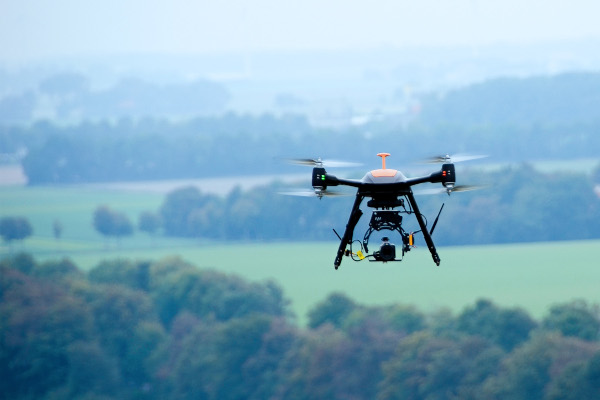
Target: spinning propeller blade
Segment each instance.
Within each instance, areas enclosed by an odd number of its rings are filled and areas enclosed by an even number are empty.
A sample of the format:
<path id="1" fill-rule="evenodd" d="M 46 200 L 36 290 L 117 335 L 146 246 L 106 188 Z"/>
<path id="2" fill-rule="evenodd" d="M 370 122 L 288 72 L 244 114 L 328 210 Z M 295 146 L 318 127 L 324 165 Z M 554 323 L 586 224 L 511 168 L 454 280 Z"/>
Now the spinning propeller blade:
<path id="1" fill-rule="evenodd" d="M 485 158 L 488 156 L 486 155 L 482 155 L 460 154 L 456 154 L 454 155 L 436 156 L 425 159 L 423 163 L 433 164 L 438 163 L 453 163 Z"/>
<path id="2" fill-rule="evenodd" d="M 474 185 L 457 185 L 451 188 L 438 188 L 426 189 L 418 190 L 414 191 L 414 194 L 419 195 L 428 195 L 447 194 L 455 192 L 463 192 L 482 189 L 486 186 Z"/>
<path id="3" fill-rule="evenodd" d="M 325 190 L 321 191 L 300 189 L 296 190 L 289 191 L 279 192 L 279 194 L 292 196 L 307 197 L 332 197 L 349 196 L 352 194 L 341 192 L 333 192 Z"/>
<path id="4" fill-rule="evenodd" d="M 303 165 L 313 167 L 329 167 L 334 168 L 357 167 L 362 165 L 362 163 L 350 162 L 335 160 L 322 160 L 319 158 L 317 159 L 306 158 L 302 159 L 287 159 L 287 161 L 293 164 Z"/>
<path id="5" fill-rule="evenodd" d="M 485 186 L 477 185 L 457 185 L 452 188 L 452 192 L 462 192 L 476 190 L 483 189 L 484 187 Z"/>

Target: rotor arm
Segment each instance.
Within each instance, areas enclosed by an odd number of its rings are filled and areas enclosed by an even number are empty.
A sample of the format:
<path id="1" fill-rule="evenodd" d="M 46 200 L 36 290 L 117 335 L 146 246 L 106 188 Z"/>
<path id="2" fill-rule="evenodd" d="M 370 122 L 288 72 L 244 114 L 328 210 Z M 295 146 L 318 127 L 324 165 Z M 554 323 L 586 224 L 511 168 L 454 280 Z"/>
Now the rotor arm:
<path id="1" fill-rule="evenodd" d="M 340 185 L 354 187 L 359 188 L 363 186 L 363 184 L 361 181 L 349 179 L 342 179 L 329 175 L 327 175 L 327 176 L 335 179 L 336 183 L 334 186 L 336 185 Z"/>
<path id="2" fill-rule="evenodd" d="M 335 186 L 342 185 L 356 187 L 360 187 L 361 183 L 360 181 L 347 179 L 342 179 L 338 178 L 334 175 L 327 173 L 323 167 L 313 167 L 312 182 L 312 186 L 315 188 L 319 188 L 324 189 L 329 186 Z"/>
<path id="3" fill-rule="evenodd" d="M 438 172 L 431 173 L 430 175 L 422 177 L 411 178 L 407 179 L 406 184 L 409 186 L 411 186 L 423 183 L 435 183 L 442 182 L 443 174 L 442 176 L 442 171 L 438 171 Z"/>
<path id="4" fill-rule="evenodd" d="M 455 171 L 454 164 L 449 163 L 447 164 L 443 164 L 441 170 L 430 174 L 427 176 L 407 179 L 406 184 L 409 186 L 411 186 L 423 183 L 441 183 L 445 186 L 449 185 L 453 186 L 455 182 Z"/>

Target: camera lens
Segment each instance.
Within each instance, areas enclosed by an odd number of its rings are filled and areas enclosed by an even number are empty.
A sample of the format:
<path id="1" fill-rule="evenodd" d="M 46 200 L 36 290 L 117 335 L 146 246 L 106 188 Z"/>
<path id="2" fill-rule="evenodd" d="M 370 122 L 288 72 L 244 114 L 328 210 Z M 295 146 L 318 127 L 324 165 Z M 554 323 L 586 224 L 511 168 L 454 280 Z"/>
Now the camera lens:
<path id="1" fill-rule="evenodd" d="M 395 259 L 395 245 L 386 242 L 386 243 L 382 244 L 380 248 L 379 254 L 382 260 L 385 261 L 391 261 Z"/>

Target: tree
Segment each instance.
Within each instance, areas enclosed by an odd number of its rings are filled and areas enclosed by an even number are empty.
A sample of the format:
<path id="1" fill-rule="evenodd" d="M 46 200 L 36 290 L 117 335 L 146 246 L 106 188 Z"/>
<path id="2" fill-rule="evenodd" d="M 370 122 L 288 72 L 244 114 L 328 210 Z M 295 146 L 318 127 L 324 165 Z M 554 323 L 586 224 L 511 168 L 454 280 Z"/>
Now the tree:
<path id="1" fill-rule="evenodd" d="M 186 187 L 174 191 L 168 194 L 163 204 L 160 209 L 160 215 L 164 223 L 164 228 L 167 235 L 178 236 L 190 236 L 190 228 L 188 225 L 188 220 L 193 211 L 203 207 L 206 203 L 206 197 L 202 195 L 198 189 L 194 187 Z"/>
<path id="2" fill-rule="evenodd" d="M 565 384 L 564 379 L 559 386 L 551 384 L 561 375 L 564 377 L 573 372 L 568 368 L 589 361 L 597 350 L 597 345 L 574 338 L 567 338 L 555 333 L 540 332 L 506 356 L 502 361 L 502 367 L 497 375 L 491 376 L 485 384 L 483 398 L 496 399 L 543 399 L 548 397 L 548 392 L 553 385 L 555 389 Z"/>
<path id="3" fill-rule="evenodd" d="M 481 299 L 476 302 L 475 306 L 467 308 L 458 316 L 457 323 L 458 330 L 471 335 L 478 335 L 488 339 L 497 344 L 505 350 L 510 350 L 520 343 L 526 341 L 530 332 L 537 324 L 527 313 L 519 309 L 500 309 L 489 300 Z"/>
<path id="4" fill-rule="evenodd" d="M 334 293 L 330 295 L 323 301 L 316 305 L 313 309 L 309 311 L 308 316 L 308 327 L 315 328 L 325 323 L 330 323 L 334 326 L 341 327 L 344 321 L 357 306 L 353 300 L 341 293 Z"/>
<path id="5" fill-rule="evenodd" d="M 346 372 L 348 366 L 352 365 L 352 369 L 361 367 L 353 364 L 349 361 L 355 361 L 351 358 L 352 352 L 346 335 L 329 324 L 326 324 L 301 337 L 298 343 L 285 358 L 282 369 L 287 372 L 287 378 L 280 387 L 278 399 L 306 400 L 311 399 L 330 399 L 353 398 L 349 396 L 343 397 L 338 394 L 341 392 L 346 392 L 349 378 Z"/>
<path id="6" fill-rule="evenodd" d="M 32 235 L 33 231 L 32 226 L 26 218 L 22 217 L 5 217 L 0 220 L 0 234 L 5 242 L 10 243 L 15 240 L 22 240 Z"/>
<path id="7" fill-rule="evenodd" d="M 147 211 L 141 213 L 139 217 L 138 224 L 138 229 L 149 234 L 149 235 L 153 235 L 160 229 L 161 225 L 161 219 L 159 215 L 152 212 Z"/>
<path id="8" fill-rule="evenodd" d="M 71 260 L 65 258 L 61 260 L 51 260 L 40 264 L 33 270 L 31 275 L 40 278 L 50 281 L 58 282 L 65 279 L 79 280 L 83 279 L 84 275 L 82 272 Z"/>
<path id="9" fill-rule="evenodd" d="M 145 261 L 135 262 L 124 259 L 118 259 L 114 260 L 106 260 L 101 262 L 95 267 L 89 271 L 88 278 L 92 283 L 102 284 L 119 285 L 127 286 L 132 289 L 139 290 L 148 291 L 150 283 L 150 263 Z"/>
<path id="10" fill-rule="evenodd" d="M 61 238 L 62 234 L 64 228 L 62 223 L 58 220 L 55 220 L 53 223 L 52 227 L 53 231 L 53 234 L 56 240 L 58 240 Z"/>
<path id="11" fill-rule="evenodd" d="M 89 398 L 96 398 L 92 395 L 100 396 L 98 395 L 114 396 L 119 390 L 121 386 L 119 368 L 115 357 L 109 354 L 95 341 L 77 341 L 67 346 L 66 351 L 68 358 L 69 370 L 67 378 L 67 392 L 64 397 L 67 398 L 86 398 L 85 394 L 90 394 Z"/>
<path id="12" fill-rule="evenodd" d="M 106 206 L 99 206 L 94 213 L 94 228 L 100 233 L 105 236 L 122 237 L 131 235 L 133 232 L 133 226 L 127 215 L 115 211 Z"/>
<path id="13" fill-rule="evenodd" d="M 383 364 L 384 378 L 381 382 L 378 399 L 383 400 L 406 399 L 414 400 L 421 399 L 439 399 L 460 398 L 461 382 L 469 377 L 473 385 L 477 380 L 469 375 L 478 367 L 478 373 L 484 370 L 486 374 L 494 371 L 489 369 L 489 350 L 494 348 L 487 342 L 470 338 L 459 341 L 436 337 L 427 332 L 418 332 L 407 337 L 401 341 L 391 359 Z M 488 364 L 482 362 L 482 358 L 486 360 Z"/>
<path id="14" fill-rule="evenodd" d="M 388 308 L 386 314 L 393 328 L 397 330 L 405 332 L 409 334 L 421 330 L 425 328 L 425 315 L 419 311 L 413 306 L 394 305 Z"/>
<path id="15" fill-rule="evenodd" d="M 99 334 L 99 342 L 105 351 L 116 359 L 123 378 L 138 385 L 142 385 L 150 379 L 147 364 L 149 357 L 161 344 L 165 336 L 163 327 L 158 322 L 156 311 L 150 298 L 145 292 L 132 290 L 120 285 L 110 285 L 104 286 L 97 285 L 90 295 L 90 306 L 96 330 Z"/>
<path id="16" fill-rule="evenodd" d="M 64 286 L 46 279 L 27 276 L 13 269 L 7 269 L 0 272 L 0 372 L 2 376 L 0 383 L 0 398 L 43 398 L 43 394 L 65 384 L 67 380 L 69 371 L 68 356 L 65 350 L 73 342 L 92 340 L 93 333 L 91 316 L 82 296 L 69 293 Z"/>
<path id="17" fill-rule="evenodd" d="M 600 352 L 596 352 L 594 356 L 585 362 L 574 363 L 567 367 L 552 383 L 548 391 L 548 400 L 567 400 L 590 399 L 596 399 L 600 398 Z"/>
<path id="18" fill-rule="evenodd" d="M 556 330 L 567 336 L 574 336 L 586 340 L 597 340 L 600 333 L 600 312 L 598 308 L 589 305 L 584 301 L 580 300 L 564 304 L 552 306 L 548 314 L 544 319 L 542 323 L 544 327 L 549 330 Z"/>
<path id="19" fill-rule="evenodd" d="M 5 266 L 17 270 L 26 275 L 30 275 L 37 268 L 37 264 L 33 256 L 28 253 L 21 252 L 10 257 L 0 260 L 0 266 Z"/>
<path id="20" fill-rule="evenodd" d="M 188 399 L 248 399 L 273 398 L 268 395 L 274 391 L 274 387 L 265 387 L 264 385 L 277 368 L 279 362 L 277 354 L 270 354 L 268 347 L 272 345 L 284 352 L 294 339 L 285 331 L 277 333 L 272 330 L 273 318 L 265 315 L 252 315 L 244 318 L 234 319 L 225 322 L 200 324 L 183 340 L 184 348 L 177 354 L 172 371 L 175 398 Z M 261 392 L 266 397 L 261 397 Z"/>
<path id="21" fill-rule="evenodd" d="M 155 276 L 151 277 L 151 281 L 155 281 L 157 286 L 154 292 L 155 303 L 161 319 L 165 325 L 169 325 L 179 312 L 188 311 L 199 317 L 208 318 L 213 318 L 219 321 L 223 321 L 235 318 L 241 318 L 254 314 L 263 314 L 277 316 L 286 315 L 287 302 L 280 288 L 272 282 L 260 283 L 249 283 L 236 276 L 228 276 L 215 271 L 191 268 L 173 273 L 163 277 L 159 281 Z M 151 268 L 153 275 L 157 269 Z"/>

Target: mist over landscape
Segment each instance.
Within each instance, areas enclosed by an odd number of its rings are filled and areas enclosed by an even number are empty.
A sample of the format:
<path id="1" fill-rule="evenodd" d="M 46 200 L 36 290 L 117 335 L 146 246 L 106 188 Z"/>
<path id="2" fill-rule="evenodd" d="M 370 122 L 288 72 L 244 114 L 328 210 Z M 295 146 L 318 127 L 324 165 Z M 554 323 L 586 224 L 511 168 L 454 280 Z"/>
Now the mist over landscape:
<path id="1" fill-rule="evenodd" d="M 586 399 L 600 398 L 600 273 L 596 267 L 600 249 L 600 27 L 596 21 L 600 8 L 594 1 L 507 1 L 500 3 L 466 0 L 449 3 L 375 0 L 370 2 L 187 1 L 106 3 L 65 0 L 37 4 L 9 0 L 0 7 L 0 376 L 0 399 Z M 429 230 L 442 207 L 433 237 L 442 261 L 435 267 L 414 216 L 406 216 L 402 227 L 415 235 L 415 245 L 400 262 L 357 262 L 356 246 L 337 271 L 332 268 L 339 237 L 347 223 L 356 191 L 334 188 L 350 196 L 318 199 L 280 194 L 311 188 L 311 168 L 289 164 L 290 159 L 319 157 L 362 164 L 326 170 L 340 177 L 358 179 L 381 166 L 380 152 L 388 152 L 387 165 L 411 177 L 426 176 L 441 167 L 422 162 L 432 156 L 470 154 L 488 157 L 456 164 L 457 185 L 476 185 L 480 190 L 425 196 L 441 185 L 428 183 L 413 187 Z M 359 243 L 369 226 L 370 209 L 365 204 L 353 238 Z M 386 232 L 375 232 L 374 243 Z"/>

